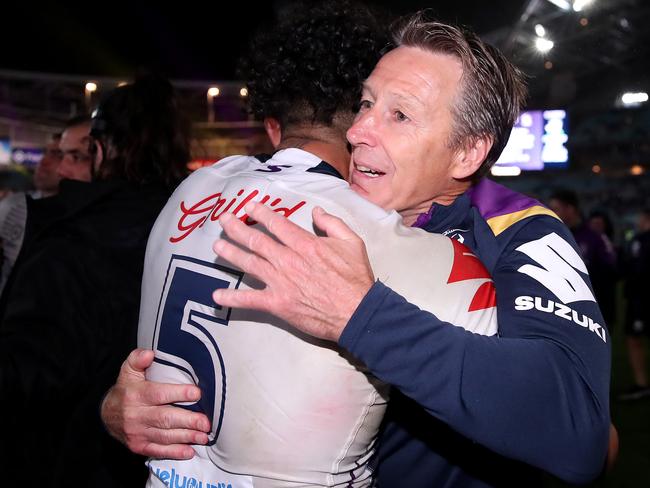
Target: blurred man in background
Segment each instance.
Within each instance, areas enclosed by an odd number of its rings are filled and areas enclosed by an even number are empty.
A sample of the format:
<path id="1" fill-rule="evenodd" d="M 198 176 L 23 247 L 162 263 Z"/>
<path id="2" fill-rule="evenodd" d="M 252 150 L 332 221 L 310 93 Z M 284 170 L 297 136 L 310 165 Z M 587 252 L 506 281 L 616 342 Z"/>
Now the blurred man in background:
<path id="1" fill-rule="evenodd" d="M 635 400 L 650 397 L 650 385 L 648 381 L 648 376 L 646 356 L 647 346 L 647 338 L 650 333 L 650 310 L 648 306 L 648 299 L 647 282 L 650 275 L 650 208 L 644 208 L 639 215 L 637 223 L 637 233 L 629 245 L 626 256 L 625 271 L 625 293 L 627 300 L 627 306 L 625 324 L 625 331 L 629 363 L 633 372 L 634 384 L 629 390 L 619 396 L 620 401 Z"/>
<path id="2" fill-rule="evenodd" d="M 62 159 L 62 153 L 59 146 L 61 139 L 61 134 L 55 134 L 50 142 L 46 146 L 43 157 L 35 169 L 33 179 L 35 191 L 30 194 L 34 198 L 39 198 L 52 196 L 58 193 L 60 177 L 58 173 L 58 169 Z"/>
<path id="3" fill-rule="evenodd" d="M 616 284 L 618 275 L 617 268 L 617 257 L 614 247 L 606 234 L 597 232 L 591 228 L 588 222 L 584 221 L 578 196 L 574 191 L 561 189 L 553 193 L 549 201 L 549 206 L 562 220 L 570 229 L 580 249 L 592 283 L 597 300 L 604 318 L 608 326 L 613 323 L 615 318 Z"/>
<path id="4" fill-rule="evenodd" d="M 60 143 L 60 148 L 62 155 L 62 159 L 57 171 L 57 173 L 60 179 L 68 179 L 89 182 L 94 174 L 94 169 L 91 163 L 94 149 L 90 135 L 91 123 L 90 118 L 86 116 L 79 116 L 69 121 L 62 135 Z"/>

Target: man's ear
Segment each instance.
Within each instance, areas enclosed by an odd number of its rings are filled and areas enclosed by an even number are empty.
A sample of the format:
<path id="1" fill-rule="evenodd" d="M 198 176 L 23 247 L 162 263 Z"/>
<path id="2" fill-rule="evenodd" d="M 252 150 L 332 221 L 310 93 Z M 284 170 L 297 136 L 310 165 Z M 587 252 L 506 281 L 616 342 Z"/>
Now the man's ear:
<path id="1" fill-rule="evenodd" d="M 99 169 L 102 163 L 105 158 L 104 149 L 103 145 L 96 139 L 92 138 L 91 141 L 91 150 L 93 170 L 93 173 L 96 173 Z"/>
<path id="2" fill-rule="evenodd" d="M 268 137 L 269 137 L 271 143 L 275 149 L 279 146 L 282 138 L 282 132 L 280 124 L 278 120 L 272 117 L 268 117 L 263 120 L 264 127 Z"/>
<path id="3" fill-rule="evenodd" d="M 481 166 L 485 160 L 492 146 L 492 138 L 486 135 L 476 139 L 456 153 L 452 167 L 451 177 L 460 180 L 472 177 Z"/>

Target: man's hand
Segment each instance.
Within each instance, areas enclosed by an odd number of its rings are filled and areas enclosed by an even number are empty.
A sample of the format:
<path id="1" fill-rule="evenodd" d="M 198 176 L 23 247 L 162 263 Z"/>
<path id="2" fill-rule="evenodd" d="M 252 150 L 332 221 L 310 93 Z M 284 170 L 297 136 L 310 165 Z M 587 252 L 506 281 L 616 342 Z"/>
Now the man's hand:
<path id="1" fill-rule="evenodd" d="M 317 206 L 313 212 L 314 224 L 328 236 L 318 237 L 306 231 L 279 214 L 258 203 L 246 205 L 247 214 L 266 228 L 279 242 L 260 231 L 249 227 L 229 213 L 221 215 L 220 222 L 229 239 L 253 252 L 248 252 L 225 240 L 218 240 L 214 246 L 215 252 L 245 272 L 253 275 L 266 284 L 266 288 L 262 290 L 244 290 L 222 289 L 215 291 L 213 298 L 220 306 L 261 310 L 280 317 L 305 333 L 328 340 L 337 341 L 348 321 L 363 298 L 373 284 L 374 280 L 363 241 L 340 219 L 326 213 Z"/>
<path id="2" fill-rule="evenodd" d="M 618 458 L 619 450 L 619 436 L 616 427 L 612 424 L 610 424 L 610 432 L 608 450 L 606 461 L 606 468 L 605 473 L 610 472 L 613 468 Z"/>
<path id="3" fill-rule="evenodd" d="M 109 390 L 102 403 L 101 410 L 101 417 L 109 433 L 135 453 L 157 458 L 190 459 L 196 454 L 189 444 L 206 444 L 208 440 L 209 422 L 205 415 L 170 405 L 176 402 L 193 402 L 198 400 L 201 394 L 200 389 L 193 385 L 177 385 L 152 382 L 145 379 L 145 370 L 153 363 L 154 354 L 152 350 L 135 349 L 122 365 L 116 384 Z"/>

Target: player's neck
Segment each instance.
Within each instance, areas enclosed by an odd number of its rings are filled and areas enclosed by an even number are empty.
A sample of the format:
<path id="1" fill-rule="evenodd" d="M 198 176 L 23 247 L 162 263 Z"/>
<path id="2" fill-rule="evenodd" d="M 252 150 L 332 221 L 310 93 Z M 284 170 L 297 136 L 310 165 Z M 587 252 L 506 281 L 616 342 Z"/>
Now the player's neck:
<path id="1" fill-rule="evenodd" d="M 298 148 L 311 153 L 330 164 L 347 180 L 349 169 L 350 154 L 347 149 L 347 145 L 341 141 L 339 137 L 323 137 L 324 134 L 316 134 L 305 131 L 298 133 L 287 133 L 280 144 L 276 149 Z"/>

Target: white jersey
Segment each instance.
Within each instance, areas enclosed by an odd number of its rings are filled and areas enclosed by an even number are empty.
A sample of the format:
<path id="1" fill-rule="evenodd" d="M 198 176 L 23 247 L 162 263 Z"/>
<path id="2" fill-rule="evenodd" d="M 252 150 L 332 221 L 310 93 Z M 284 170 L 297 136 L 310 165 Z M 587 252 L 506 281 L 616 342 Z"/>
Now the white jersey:
<path id="1" fill-rule="evenodd" d="M 211 246 L 222 233 L 218 217 L 229 211 L 251 226 L 255 224 L 243 211 L 247 201 L 262 202 L 304 228 L 313 231 L 311 211 L 317 205 L 340 217 L 364 239 L 375 276 L 413 303 L 436 314 L 441 319 L 483 334 L 496 333 L 496 311 L 491 302 L 481 309 L 472 298 L 479 287 L 491 286 L 491 279 L 467 248 L 445 237 L 402 226 L 399 214 L 385 211 L 355 194 L 344 180 L 323 172 L 333 169 L 312 154 L 298 149 L 285 149 L 265 163 L 253 157 L 235 156 L 195 172 L 175 191 L 156 222 L 147 246 L 138 337 L 139 347 L 154 348 L 156 359 L 146 376 L 155 381 L 198 384 L 204 393 L 201 402 L 186 407 L 206 413 L 211 420 L 210 445 L 196 448 L 198 455 L 190 461 L 150 460 L 150 486 L 213 486 L 218 488 L 320 486 L 369 486 L 372 474 L 367 467 L 387 400 L 388 388 L 334 344 L 302 335 L 279 319 L 260 312 L 220 308 L 210 299 L 213 289 L 260 287 L 260 283 L 215 256 Z M 461 280 L 449 279 L 457 267 L 471 261 L 483 271 Z"/>

